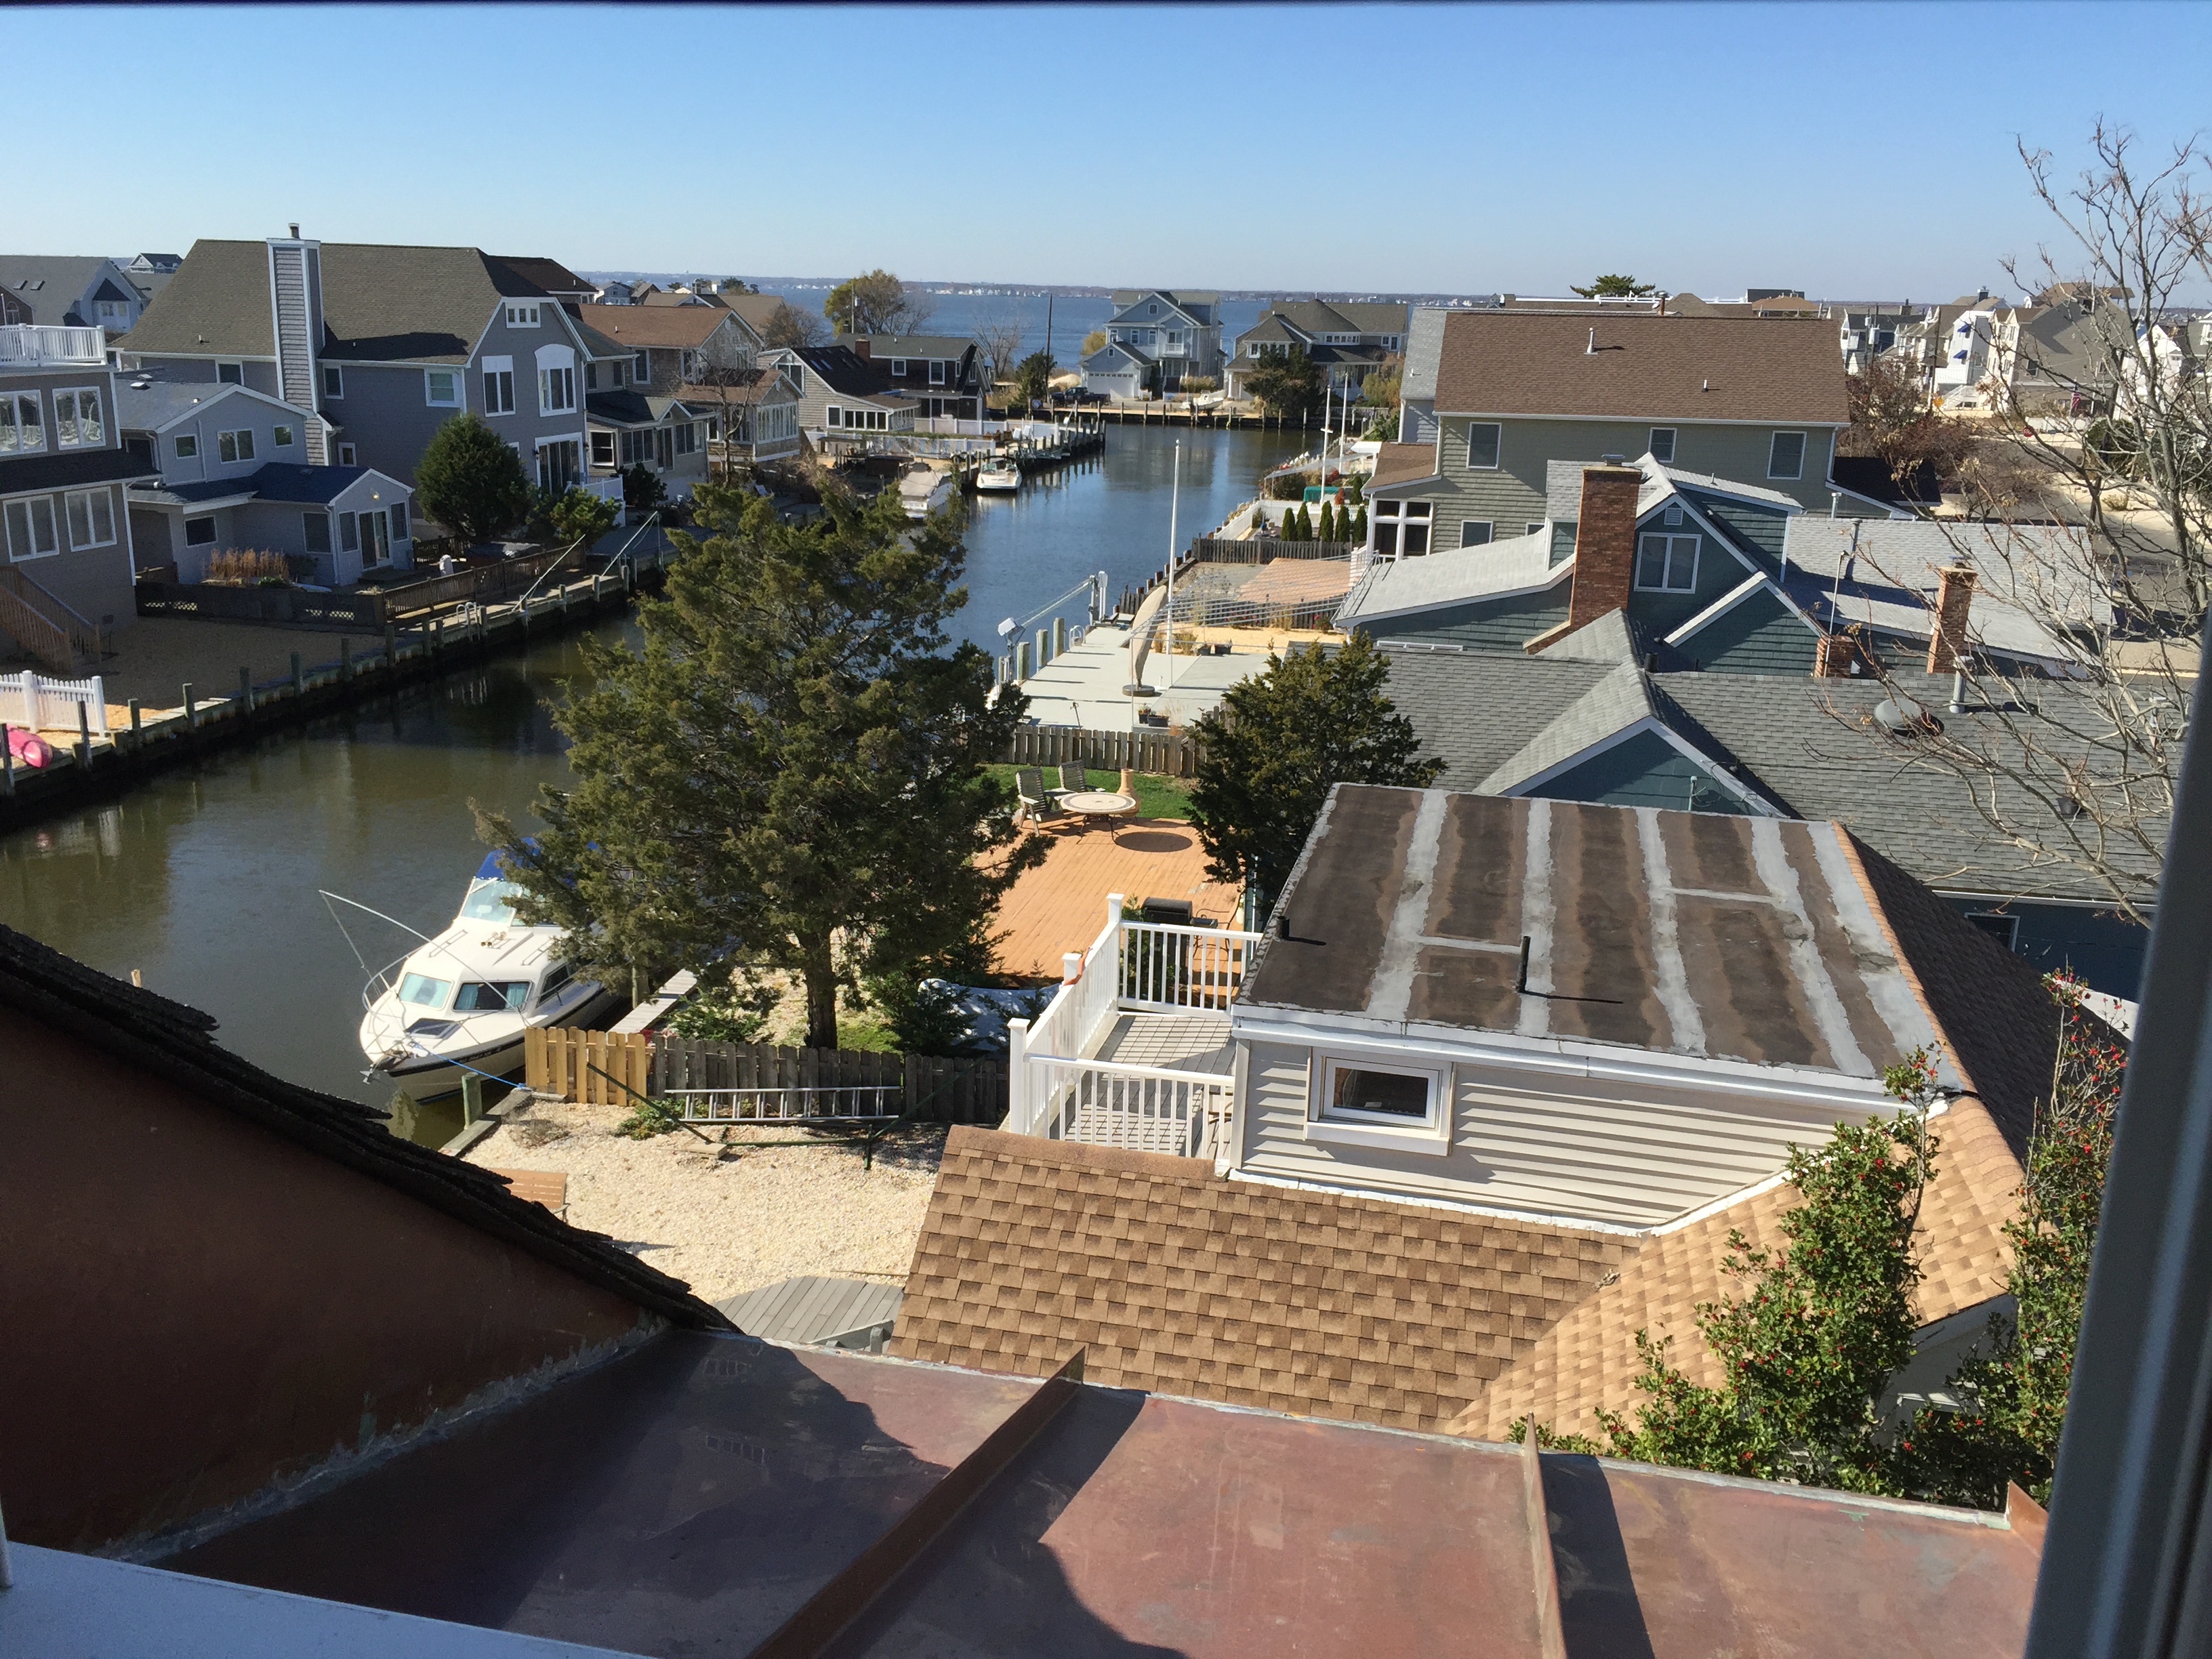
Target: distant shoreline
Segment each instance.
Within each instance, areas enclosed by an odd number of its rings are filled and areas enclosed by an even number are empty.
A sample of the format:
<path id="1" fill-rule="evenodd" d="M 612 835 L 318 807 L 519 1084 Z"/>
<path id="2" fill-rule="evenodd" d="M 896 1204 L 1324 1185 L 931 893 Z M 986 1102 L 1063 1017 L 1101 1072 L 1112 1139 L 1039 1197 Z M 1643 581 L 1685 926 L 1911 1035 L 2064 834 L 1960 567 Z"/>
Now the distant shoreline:
<path id="1" fill-rule="evenodd" d="M 1136 285 L 1063 285 L 915 279 L 908 286 L 934 295 L 1019 298 L 1041 297 L 1105 299 Z M 1493 297 L 1493 294 L 1383 293 L 1285 289 L 1212 289 L 1224 301 L 1251 302 L 1315 299 L 1326 302 L 1403 302 L 1427 305 L 1467 303 Z M 595 283 L 651 281 L 663 285 L 706 277 L 737 276 L 768 293 L 828 291 L 844 278 L 814 276 L 774 276 L 702 270 L 677 271 L 587 270 L 577 273 Z"/>

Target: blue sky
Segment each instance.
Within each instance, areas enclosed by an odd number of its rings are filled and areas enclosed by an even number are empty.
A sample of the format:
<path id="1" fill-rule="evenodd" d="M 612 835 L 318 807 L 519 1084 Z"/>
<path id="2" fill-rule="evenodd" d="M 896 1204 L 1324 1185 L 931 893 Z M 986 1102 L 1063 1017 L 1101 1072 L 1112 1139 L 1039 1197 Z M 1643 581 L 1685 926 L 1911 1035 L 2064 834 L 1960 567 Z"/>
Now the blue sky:
<path id="1" fill-rule="evenodd" d="M 2014 141 L 2047 148 L 2070 167 L 2100 114 L 2160 146 L 2211 122 L 2212 6 L 1742 5 L 1180 9 L 1170 15 L 1078 8 L 733 10 L 585 8 L 15 9 L 8 21 L 15 64 L 99 60 L 96 76 L 10 76 L 8 245 L 30 253 L 185 251 L 196 236 L 261 237 L 295 220 L 321 240 L 461 243 L 560 258 L 574 266 L 817 276 L 884 264 L 911 278 L 1301 289 L 1549 292 L 1600 270 L 1626 270 L 1681 291 L 1798 285 L 1816 295 L 1932 297 L 2004 282 L 2000 262 L 2053 233 L 2027 189 Z"/>

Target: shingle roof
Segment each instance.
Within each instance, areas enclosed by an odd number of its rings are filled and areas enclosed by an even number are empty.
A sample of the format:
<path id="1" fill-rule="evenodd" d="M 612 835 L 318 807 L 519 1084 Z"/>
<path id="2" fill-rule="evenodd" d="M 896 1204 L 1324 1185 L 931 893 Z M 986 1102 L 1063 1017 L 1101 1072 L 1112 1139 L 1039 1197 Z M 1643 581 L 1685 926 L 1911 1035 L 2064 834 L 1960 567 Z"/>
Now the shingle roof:
<path id="1" fill-rule="evenodd" d="M 728 322 L 731 315 L 723 307 L 709 304 L 648 307 L 586 304 L 578 307 L 579 320 L 618 345 L 633 350 L 644 348 L 699 349 L 716 330 Z"/>
<path id="2" fill-rule="evenodd" d="M 1207 1163 L 957 1127 L 951 1131 L 889 1350 L 896 1355 L 1026 1375 L 1047 1374 L 1080 1345 L 1088 1380 L 1289 1412 L 1423 1428 L 1435 1427 L 1624 1261 L 1634 1242 L 1623 1237 L 1219 1179 Z"/>
<path id="3" fill-rule="evenodd" d="M 821 377 L 831 389 L 844 396 L 880 397 L 904 403 L 913 402 L 891 380 L 886 368 L 860 357 L 848 348 L 839 346 L 787 348 L 805 367 Z"/>
<path id="4" fill-rule="evenodd" d="M 769 399 L 787 380 L 781 370 L 772 368 L 762 368 L 753 370 L 749 378 L 710 386 L 689 384 L 679 386 L 678 396 L 687 403 L 710 406 L 755 404 Z"/>
<path id="5" fill-rule="evenodd" d="M 866 337 L 870 341 L 871 360 L 908 357 L 958 359 L 977 348 L 977 342 L 971 338 L 952 336 L 883 334 Z M 840 334 L 835 343 L 849 345 L 855 337 Z"/>
<path id="6" fill-rule="evenodd" d="M 770 294 L 740 294 L 725 293 L 715 296 L 721 304 L 734 313 L 757 337 L 763 337 L 779 309 L 788 302 L 782 296 Z"/>
<path id="7" fill-rule="evenodd" d="M 1336 625 L 1340 628 L 1422 611 L 1464 605 L 1483 599 L 1552 586 L 1571 575 L 1571 564 L 1549 562 L 1549 538 L 1541 533 L 1510 538 L 1478 547 L 1440 550 L 1426 556 L 1376 562 L 1337 613 Z"/>
<path id="8" fill-rule="evenodd" d="M 1913 1248 L 1923 1274 L 1915 1308 L 1923 1325 L 1978 1305 L 2003 1291 L 2011 1257 L 2001 1228 L 2015 1211 L 2035 1103 L 2048 1089 L 2059 1017 L 2032 968 L 1989 940 L 1930 892 L 1847 836 L 1855 872 L 1966 1090 L 1936 1119 L 1936 1173 L 1923 1199 Z M 1798 1200 L 1795 1188 L 1778 1185 L 1676 1229 L 1652 1235 L 1613 1281 L 1568 1313 L 1449 1425 L 1451 1431 L 1495 1439 L 1529 1413 L 1563 1431 L 1596 1432 L 1595 1407 L 1626 1413 L 1637 1403 L 1635 1332 L 1675 1338 L 1670 1358 L 1692 1382 L 1710 1387 L 1721 1382 L 1717 1362 L 1695 1330 L 1696 1304 L 1738 1296 L 1742 1288 L 1720 1271 L 1731 1230 L 1741 1230 L 1753 1249 L 1779 1244 L 1778 1218 Z"/>
<path id="9" fill-rule="evenodd" d="M 1439 412 L 1844 424 L 1849 420 L 1843 368 L 1832 324 L 1819 319 L 1568 314 L 1460 309 L 1445 313 L 1435 399 Z M 1594 329 L 1598 349 L 1587 349 Z"/>
<path id="10" fill-rule="evenodd" d="M 549 294 L 590 294 L 596 291 L 597 285 L 582 278 L 556 259 L 534 256 L 488 256 L 515 273 L 523 281 Z"/>
<path id="11" fill-rule="evenodd" d="M 1388 441 L 1380 446 L 1370 488 L 1379 488 L 1438 476 L 1435 444 Z"/>
<path id="12" fill-rule="evenodd" d="M 321 355 L 341 361 L 464 362 L 504 298 L 545 298 L 544 289 L 475 248 L 325 243 L 320 246 L 325 331 Z M 140 355 L 274 356 L 266 245 L 258 241 L 201 240 L 130 332 L 124 349 Z"/>
<path id="13" fill-rule="evenodd" d="M 53 489 L 153 476 L 155 470 L 149 462 L 121 447 L 89 450 L 65 451 L 0 460 L 0 495 Z"/>
<path id="14" fill-rule="evenodd" d="M 681 1284 L 644 1263 L 605 1237 L 571 1227 L 542 1207 L 514 1196 L 500 1176 L 392 1134 L 378 1110 L 287 1083 L 216 1044 L 213 1017 L 97 972 L 4 926 L 0 926 L 0 998 L 18 1012 L 99 1047 L 120 1061 L 155 1073 L 221 1109 L 232 1111 L 288 1139 L 685 1327 L 726 1330 L 727 1321 Z"/>
<path id="15" fill-rule="evenodd" d="M 1872 720 L 1873 709 L 1891 693 L 1877 680 L 1665 671 L 1657 687 L 1710 740 L 1743 765 L 1743 780 L 1796 815 L 1839 821 L 1882 855 L 1941 891 L 2108 902 L 2106 890 L 2085 874 L 2009 846 L 1986 827 L 1965 781 L 1923 742 L 1889 738 Z M 1514 653 L 1390 653 L 1392 699 L 1414 725 L 1425 750 L 1446 760 L 1442 787 L 1474 788 L 1596 682 L 1603 666 L 1562 659 L 1565 642 L 1537 658 Z M 1948 722 L 1978 717 L 1948 714 L 1949 678 L 1905 672 L 1893 677 L 1904 690 Z M 2009 811 L 2049 816 L 2000 781 L 1996 785 Z M 2067 749 L 2064 732 L 2051 728 L 2044 740 Z M 2146 894 L 2154 888 L 2155 872 L 2142 872 Z M 2054 838 L 2063 827 L 2049 818 Z"/>
<path id="16" fill-rule="evenodd" d="M 126 380 L 119 377 L 115 390 L 117 426 L 123 431 L 155 431 L 191 411 L 232 396 L 282 404 L 280 401 L 234 383 L 184 382 L 157 380 Z"/>
<path id="17" fill-rule="evenodd" d="M 1478 793 L 1503 793 L 1644 720 L 1662 719 L 1639 664 L 1625 660 L 1608 672 L 1475 787 Z"/>
<path id="18" fill-rule="evenodd" d="M 185 505 L 246 495 L 282 503 L 327 505 L 374 470 L 358 466 L 328 465 L 318 466 L 289 463 L 268 463 L 250 474 L 230 478 L 167 483 L 160 487 L 159 496 Z M 389 479 L 398 494 L 406 495 L 408 486 Z"/>
<path id="19" fill-rule="evenodd" d="M 1416 307 L 1409 320 L 1401 383 L 1401 397 L 1411 402 L 1434 400 L 1446 325 L 1451 312 L 1437 307 Z"/>
<path id="20" fill-rule="evenodd" d="M 27 309 L 33 325 L 94 326 L 94 318 L 77 314 L 75 308 L 107 260 L 99 256 L 48 256 L 0 255 L 0 287 Z"/>

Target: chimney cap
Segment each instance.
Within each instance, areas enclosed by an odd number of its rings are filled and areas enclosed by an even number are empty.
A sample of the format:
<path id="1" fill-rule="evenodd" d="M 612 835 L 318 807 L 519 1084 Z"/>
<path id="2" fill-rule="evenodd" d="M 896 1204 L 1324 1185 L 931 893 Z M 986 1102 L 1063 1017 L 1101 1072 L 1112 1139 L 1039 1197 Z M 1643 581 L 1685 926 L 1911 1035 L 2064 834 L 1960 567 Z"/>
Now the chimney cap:
<path id="1" fill-rule="evenodd" d="M 1617 453 L 1607 453 L 1601 457 L 1601 464 L 1611 466 L 1626 466 L 1626 456 Z"/>
<path id="2" fill-rule="evenodd" d="M 300 225 L 295 222 L 289 223 L 289 235 L 292 240 L 300 240 Z"/>

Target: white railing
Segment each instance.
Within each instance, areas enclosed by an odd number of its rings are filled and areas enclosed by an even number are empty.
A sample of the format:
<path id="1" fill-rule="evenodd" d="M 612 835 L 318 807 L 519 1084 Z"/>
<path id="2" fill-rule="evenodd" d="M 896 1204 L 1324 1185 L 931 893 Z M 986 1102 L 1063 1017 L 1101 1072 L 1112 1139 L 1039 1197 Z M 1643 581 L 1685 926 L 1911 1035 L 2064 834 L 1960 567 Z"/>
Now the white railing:
<path id="1" fill-rule="evenodd" d="M 0 325 L 0 366 L 21 368 L 106 366 L 107 352 L 103 328 L 30 325 Z"/>
<path id="2" fill-rule="evenodd" d="M 27 671 L 14 675 L 0 675 L 0 720 L 35 730 L 74 732 L 79 729 L 78 709 L 82 708 L 90 733 L 105 737 L 110 731 L 102 678 L 73 680 L 51 678 Z"/>
<path id="3" fill-rule="evenodd" d="M 1230 1076 L 1054 1057 L 1030 1057 L 1028 1083 L 1032 1103 L 1033 1133 L 1042 1137 L 1194 1158 L 1211 1155 L 1233 1110 L 1233 1080 Z"/>
<path id="4" fill-rule="evenodd" d="M 1066 981 L 1036 1022 L 1010 1021 L 1010 1108 L 1006 1127 L 1012 1132 L 1199 1155 L 1232 1108 L 1233 1085 L 1226 1076 L 1081 1058 L 1116 1012 L 1225 1014 L 1232 1005 L 1260 934 L 1234 930 L 1134 921 L 1122 918 L 1123 895 L 1107 897 L 1105 923 L 1085 955 L 1079 974 Z"/>

